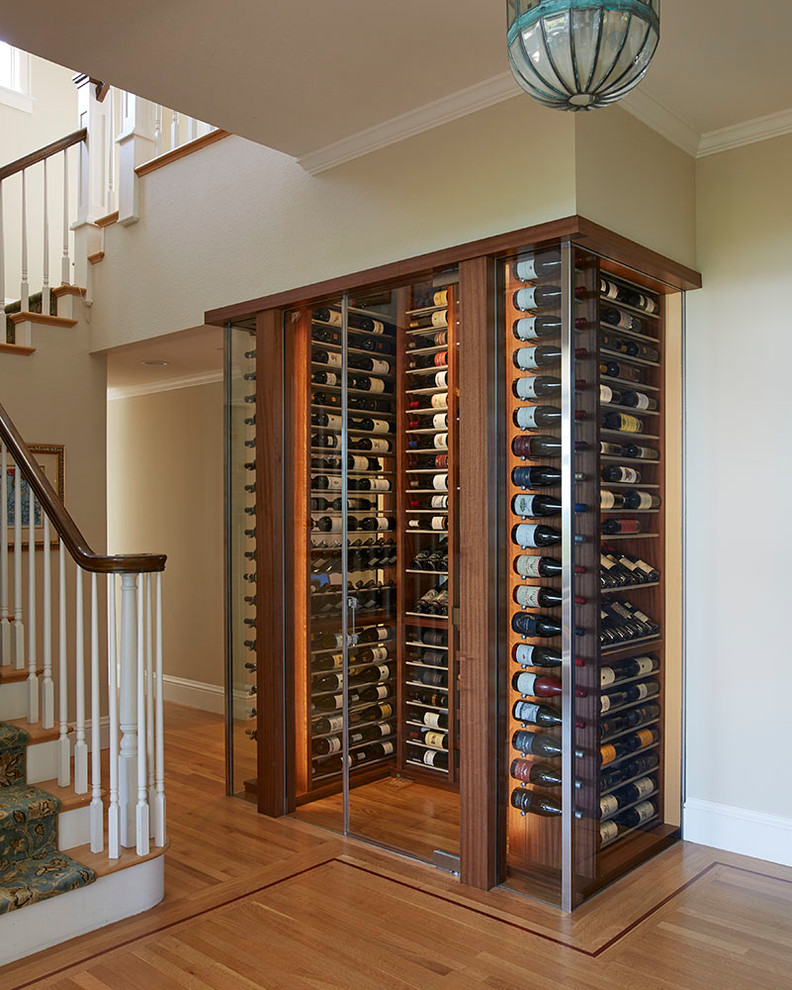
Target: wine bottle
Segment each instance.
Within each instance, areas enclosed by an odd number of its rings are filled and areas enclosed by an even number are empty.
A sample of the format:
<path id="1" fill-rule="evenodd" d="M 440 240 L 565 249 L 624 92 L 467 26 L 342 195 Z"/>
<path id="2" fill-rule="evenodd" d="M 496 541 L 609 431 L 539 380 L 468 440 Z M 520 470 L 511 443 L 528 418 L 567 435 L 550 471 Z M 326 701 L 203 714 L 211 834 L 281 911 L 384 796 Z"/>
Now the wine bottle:
<path id="1" fill-rule="evenodd" d="M 642 383 L 643 381 L 641 370 L 633 366 L 613 361 L 609 361 L 600 363 L 599 368 L 600 374 L 612 378 L 616 378 L 635 383 Z"/>
<path id="2" fill-rule="evenodd" d="M 561 358 L 561 349 L 558 347 L 543 345 L 520 347 L 513 354 L 513 362 L 516 368 L 523 370 L 532 370 L 550 366 L 559 362 Z M 576 359 L 586 358 L 588 352 L 584 349 L 579 348 L 574 351 Z"/>
<path id="3" fill-rule="evenodd" d="M 548 758 L 560 757 L 562 753 L 562 746 L 560 741 L 547 733 L 529 731 L 522 729 L 514 732 L 512 739 L 512 747 L 524 756 L 533 755 Z M 574 755 L 578 758 L 582 758 L 584 754 L 583 750 L 577 748 Z"/>
<path id="4" fill-rule="evenodd" d="M 540 524 L 522 524 L 512 527 L 512 541 L 523 549 L 557 545 L 560 544 L 562 536 L 560 531 L 552 527 Z"/>
<path id="5" fill-rule="evenodd" d="M 620 690 L 614 690 L 606 694 L 601 695 L 601 715 L 616 708 L 639 701 L 647 700 L 658 695 L 660 691 L 659 681 L 650 680 L 629 685 Z"/>
<path id="6" fill-rule="evenodd" d="M 543 457 L 561 457 L 562 447 L 561 439 L 547 435 L 519 435 L 512 440 L 512 451 L 517 457 L 532 459 Z M 588 444 L 584 441 L 576 441 L 574 445 L 575 450 L 579 452 L 588 450 Z"/>
<path id="7" fill-rule="evenodd" d="M 533 724 L 546 727 L 551 726 L 557 726 L 562 724 L 562 716 L 558 711 L 546 705 L 527 702 L 519 700 L 514 703 L 512 710 L 512 716 L 516 721 L 527 724 Z"/>
<path id="8" fill-rule="evenodd" d="M 560 651 L 555 648 L 518 643 L 512 648 L 512 657 L 515 662 L 524 665 L 539 667 L 556 667 L 561 665 L 562 660 Z"/>
<path id="9" fill-rule="evenodd" d="M 659 459 L 659 451 L 653 448 L 631 444 L 623 445 L 621 452 L 623 456 L 628 458 L 650 460 L 655 461 Z"/>
<path id="10" fill-rule="evenodd" d="M 524 430 L 555 426 L 560 423 L 562 416 L 560 408 L 547 405 L 530 405 L 517 408 L 513 414 L 514 424 L 520 429 Z"/>
<path id="11" fill-rule="evenodd" d="M 512 807 L 520 811 L 521 815 L 532 814 L 544 817 L 560 816 L 562 812 L 561 804 L 556 800 L 536 791 L 521 788 L 512 791 L 510 801 Z"/>
<path id="12" fill-rule="evenodd" d="M 523 759 L 513 759 L 510 768 L 510 774 L 513 778 L 524 782 L 547 787 L 560 786 L 562 782 L 561 771 L 548 764 L 535 762 Z"/>
<path id="13" fill-rule="evenodd" d="M 512 630 L 521 635 L 533 637 L 542 637 L 546 638 L 560 636 L 562 629 L 561 622 L 549 616 L 518 613 L 512 617 Z"/>
<path id="14" fill-rule="evenodd" d="M 640 483 L 641 479 L 641 475 L 639 471 L 626 465 L 609 465 L 602 469 L 601 474 L 602 480 L 607 483 L 636 484 Z"/>
<path id="15" fill-rule="evenodd" d="M 637 417 L 630 414 L 615 412 L 611 412 L 604 415 L 602 421 L 603 427 L 610 430 L 615 430 L 620 432 L 636 434 L 643 432 L 644 424 L 642 420 Z"/>
<path id="16" fill-rule="evenodd" d="M 534 375 L 515 379 L 512 384 L 512 390 L 515 397 L 525 400 L 547 397 L 559 397 L 561 390 L 561 379 L 545 375 Z"/>
<path id="17" fill-rule="evenodd" d="M 641 411 L 652 411 L 657 410 L 658 404 L 656 400 L 647 394 L 642 392 L 630 390 L 623 390 L 621 393 L 621 405 L 633 407 Z"/>
<path id="18" fill-rule="evenodd" d="M 635 510 L 642 510 L 657 509 L 661 506 L 661 501 L 660 497 L 649 492 L 643 491 L 630 491 L 624 495 L 624 504 L 625 508 Z"/>
<path id="19" fill-rule="evenodd" d="M 641 774 L 646 774 L 659 767 L 659 755 L 655 752 L 650 752 L 627 761 L 620 766 L 601 771 L 600 782 L 601 790 L 608 790 Z"/>
<path id="20" fill-rule="evenodd" d="M 518 256 L 513 265 L 513 276 L 520 281 L 532 281 L 553 276 L 560 276 L 561 268 L 561 258 L 560 251 L 550 250 L 549 251 Z"/>
<path id="21" fill-rule="evenodd" d="M 522 671 L 514 674 L 512 678 L 512 687 L 521 694 L 536 697 L 549 697 L 560 696 L 562 692 L 562 685 L 560 681 L 550 677 L 535 674 L 528 672 Z"/>
<path id="22" fill-rule="evenodd" d="M 650 314 L 656 313 L 659 307 L 656 301 L 649 295 L 627 286 L 623 286 L 612 280 L 601 276 L 600 283 L 600 292 L 603 297 L 608 300 L 641 309 Z"/>
<path id="23" fill-rule="evenodd" d="M 632 519 L 610 519 L 602 521 L 601 528 L 601 532 L 606 535 L 634 535 L 642 533 L 640 521 Z"/>
<path id="24" fill-rule="evenodd" d="M 625 505 L 625 498 L 622 494 L 613 492 L 606 489 L 601 489 L 600 494 L 600 509 L 603 511 L 608 511 L 622 509 Z"/>
<path id="25" fill-rule="evenodd" d="M 625 828 L 634 828 L 644 824 L 657 816 L 657 808 L 653 801 L 645 801 L 617 816 L 615 820 L 617 824 Z"/>
<path id="26" fill-rule="evenodd" d="M 553 577 L 561 575 L 563 570 L 561 561 L 547 556 L 543 556 L 523 554 L 515 558 L 513 565 L 515 571 L 521 578 Z M 574 573 L 581 574 L 586 573 L 586 568 L 581 565 L 574 565 Z"/>

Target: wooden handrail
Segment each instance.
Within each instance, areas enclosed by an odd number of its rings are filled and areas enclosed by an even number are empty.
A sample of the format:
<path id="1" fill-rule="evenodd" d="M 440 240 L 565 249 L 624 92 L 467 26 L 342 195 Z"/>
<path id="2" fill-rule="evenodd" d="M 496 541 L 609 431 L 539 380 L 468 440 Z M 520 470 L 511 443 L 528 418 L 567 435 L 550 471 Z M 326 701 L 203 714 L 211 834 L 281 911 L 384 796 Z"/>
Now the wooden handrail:
<path id="1" fill-rule="evenodd" d="M 151 573 L 165 570 L 166 556 L 150 554 L 101 556 L 93 552 L 55 492 L 50 482 L 35 460 L 4 408 L 0 404 L 0 438 L 9 450 L 16 465 L 29 485 L 75 562 L 86 571 L 100 573 Z"/>
<path id="2" fill-rule="evenodd" d="M 87 139 L 87 128 L 78 130 L 4 166 L 0 167 L 0 181 L 5 179 L 76 144 Z"/>

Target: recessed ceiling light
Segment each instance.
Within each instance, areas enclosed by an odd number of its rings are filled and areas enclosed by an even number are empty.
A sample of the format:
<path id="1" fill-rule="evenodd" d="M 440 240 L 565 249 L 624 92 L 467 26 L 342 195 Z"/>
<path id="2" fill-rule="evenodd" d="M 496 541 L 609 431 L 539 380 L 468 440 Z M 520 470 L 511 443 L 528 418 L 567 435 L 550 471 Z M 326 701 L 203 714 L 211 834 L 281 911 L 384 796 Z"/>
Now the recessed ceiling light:
<path id="1" fill-rule="evenodd" d="M 145 360 L 141 362 L 143 365 L 150 366 L 160 367 L 167 366 L 170 362 L 163 360 Z"/>

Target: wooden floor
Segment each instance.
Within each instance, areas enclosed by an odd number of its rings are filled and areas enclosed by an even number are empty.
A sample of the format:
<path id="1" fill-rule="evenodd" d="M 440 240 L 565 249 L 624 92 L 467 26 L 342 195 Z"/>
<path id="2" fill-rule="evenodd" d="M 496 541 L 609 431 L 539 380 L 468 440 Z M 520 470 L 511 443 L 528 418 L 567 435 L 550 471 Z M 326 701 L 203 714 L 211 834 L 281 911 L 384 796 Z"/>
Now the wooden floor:
<path id="1" fill-rule="evenodd" d="M 250 805 L 223 797 L 222 724 L 217 716 L 167 706 L 168 816 L 172 846 L 167 856 L 165 901 L 153 910 L 0 970 L 0 990 L 47 987 L 67 990 L 249 990 L 262 987 L 277 990 L 529 990 L 779 990 L 792 987 L 792 870 L 681 842 L 568 916 L 550 907 L 502 890 L 483 893 L 462 886 L 451 874 L 342 838 L 293 819 L 273 821 L 258 816 Z"/>
<path id="2" fill-rule="evenodd" d="M 356 836 L 405 853 L 429 863 L 433 862 L 436 849 L 458 856 L 460 844 L 460 809 L 458 793 L 442 789 L 404 777 L 389 777 L 353 788 L 350 792 L 350 831 Z M 327 829 L 343 831 L 343 805 L 341 794 L 301 805 L 295 814 L 298 819 Z"/>

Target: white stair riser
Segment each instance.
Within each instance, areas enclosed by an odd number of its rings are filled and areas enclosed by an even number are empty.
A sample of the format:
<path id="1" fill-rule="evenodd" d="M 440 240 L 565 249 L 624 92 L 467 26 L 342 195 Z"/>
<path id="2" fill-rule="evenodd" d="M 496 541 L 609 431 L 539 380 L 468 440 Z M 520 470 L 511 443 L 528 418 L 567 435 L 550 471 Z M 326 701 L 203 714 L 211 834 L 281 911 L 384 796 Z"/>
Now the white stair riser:
<path id="1" fill-rule="evenodd" d="M 161 901 L 164 893 L 164 855 L 101 877 L 93 884 L 0 916 L 0 967 L 51 946 L 149 909 Z"/>
<path id="2" fill-rule="evenodd" d="M 0 685 L 0 721 L 5 721 L 27 717 L 27 684 L 24 680 L 23 681 Z"/>
<path id="3" fill-rule="evenodd" d="M 60 813 L 58 817 L 58 847 L 60 851 L 65 851 L 90 842 L 90 824 L 89 807 L 85 806 Z"/>
<path id="4" fill-rule="evenodd" d="M 27 770 L 26 779 L 27 783 L 36 783 L 47 780 L 55 779 L 58 775 L 58 743 L 56 739 L 42 743 L 32 744 L 27 747 Z"/>

